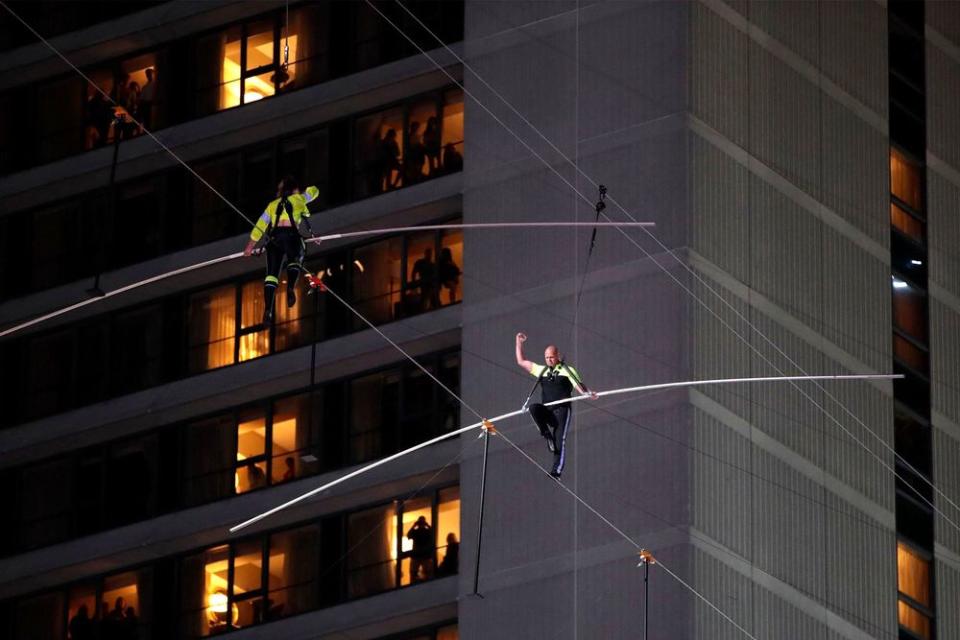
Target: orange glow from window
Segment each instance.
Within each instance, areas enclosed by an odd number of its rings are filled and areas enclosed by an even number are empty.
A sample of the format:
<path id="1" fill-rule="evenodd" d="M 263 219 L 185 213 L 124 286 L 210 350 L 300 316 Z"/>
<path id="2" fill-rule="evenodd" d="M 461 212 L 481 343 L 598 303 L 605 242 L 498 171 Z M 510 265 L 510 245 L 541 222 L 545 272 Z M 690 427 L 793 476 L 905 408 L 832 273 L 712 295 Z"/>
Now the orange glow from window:
<path id="1" fill-rule="evenodd" d="M 891 193 L 905 203 L 919 211 L 922 207 L 922 200 L 921 193 L 922 189 L 920 169 L 902 153 L 895 149 L 890 148 L 890 177 Z"/>

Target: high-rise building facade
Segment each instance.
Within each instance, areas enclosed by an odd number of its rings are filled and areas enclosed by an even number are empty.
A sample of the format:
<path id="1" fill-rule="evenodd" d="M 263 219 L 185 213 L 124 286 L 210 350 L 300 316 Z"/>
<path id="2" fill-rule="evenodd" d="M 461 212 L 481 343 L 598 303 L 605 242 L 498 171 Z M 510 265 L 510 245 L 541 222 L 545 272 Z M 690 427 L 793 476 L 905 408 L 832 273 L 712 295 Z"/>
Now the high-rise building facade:
<path id="1" fill-rule="evenodd" d="M 1 338 L 0 478 L 7 489 L 0 566 L 0 639 L 261 638 L 960 638 L 960 127 L 960 4 L 942 2 L 539 2 L 217 2 L 154 2 L 109 16 L 44 2 L 11 5 L 89 78 L 89 83 L 11 18 L 3 20 L 6 48 L 0 59 L 0 329 L 87 299 L 96 302 Z M 228 527 L 368 463 L 484 417 L 520 408 L 535 380 L 514 362 L 517 332 L 531 361 L 552 343 L 597 390 L 697 379 L 886 372 L 904 374 L 899 380 L 749 383 L 617 395 L 575 404 L 561 485 L 545 472 L 553 457 L 527 417 L 504 420 L 489 440 L 481 546 L 478 531 L 483 445 L 474 432 L 414 453 L 231 534 Z M 311 209 L 315 234 L 448 223 L 649 221 L 653 229 L 570 227 L 398 230 L 311 245 L 305 265 L 356 310 L 301 283 L 295 302 L 280 287 L 274 324 L 263 326 L 263 258 L 231 259 L 113 296 L 102 293 L 238 251 L 284 174 L 320 189 Z M 646 583 L 639 548 L 655 556 Z M 419 369 L 377 331 L 417 358 Z M 188 165 L 165 152 L 134 118 Z"/>

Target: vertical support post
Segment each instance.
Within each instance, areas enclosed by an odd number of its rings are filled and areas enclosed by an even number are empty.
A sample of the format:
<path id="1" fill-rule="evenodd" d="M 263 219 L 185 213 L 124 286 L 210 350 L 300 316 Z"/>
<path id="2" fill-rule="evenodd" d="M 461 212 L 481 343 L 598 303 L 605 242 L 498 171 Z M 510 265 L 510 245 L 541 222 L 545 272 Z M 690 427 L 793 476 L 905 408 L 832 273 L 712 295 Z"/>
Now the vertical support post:
<path id="1" fill-rule="evenodd" d="M 476 548 L 475 567 L 472 595 L 479 596 L 478 587 L 480 562 L 482 543 L 483 522 L 485 501 L 485 483 L 487 470 L 490 434 L 495 432 L 493 425 L 484 419 L 483 424 L 484 450 L 483 454 L 480 493 L 480 498 L 477 534 L 478 535 Z"/>
<path id="2" fill-rule="evenodd" d="M 648 636 L 649 606 L 649 562 L 644 562 L 644 619 L 644 631 L 643 636 L 644 640 L 647 640 Z"/>
<path id="3" fill-rule="evenodd" d="M 643 629 L 643 639 L 647 640 L 648 636 L 649 606 L 649 565 L 657 561 L 647 549 L 641 549 L 639 553 L 640 558 L 640 562 L 644 567 L 644 606 Z"/>

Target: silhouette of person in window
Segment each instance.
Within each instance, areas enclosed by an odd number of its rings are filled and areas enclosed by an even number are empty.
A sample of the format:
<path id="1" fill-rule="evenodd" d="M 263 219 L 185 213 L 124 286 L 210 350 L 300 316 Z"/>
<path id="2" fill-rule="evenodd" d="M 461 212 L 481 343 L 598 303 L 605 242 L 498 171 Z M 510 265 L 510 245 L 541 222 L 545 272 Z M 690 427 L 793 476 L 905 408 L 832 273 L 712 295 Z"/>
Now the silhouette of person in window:
<path id="1" fill-rule="evenodd" d="M 382 172 L 380 181 L 382 192 L 395 188 L 399 186 L 401 176 L 400 149 L 397 139 L 397 133 L 395 129 L 389 128 L 380 141 L 379 156 L 380 154 L 379 163 Z"/>
<path id="2" fill-rule="evenodd" d="M 428 175 L 432 176 L 438 173 L 440 169 L 441 149 L 441 133 L 439 125 L 439 121 L 437 117 L 430 117 L 427 122 L 426 128 L 423 134 L 423 147 L 427 162 Z"/>
<path id="3" fill-rule="evenodd" d="M 90 617 L 88 608 L 86 604 L 82 604 L 75 615 L 70 621 L 68 627 L 71 640 L 92 640 L 95 636 L 95 630 L 93 621 Z"/>
<path id="4" fill-rule="evenodd" d="M 157 92 L 155 78 L 155 70 L 149 67 L 145 72 L 147 80 L 141 90 L 139 100 L 139 112 L 141 116 L 140 121 L 146 129 L 152 129 L 152 114 Z"/>
<path id="5" fill-rule="evenodd" d="M 284 461 L 286 468 L 282 479 L 285 482 L 295 479 L 296 475 L 295 468 L 295 459 L 291 456 L 287 456 Z"/>
<path id="6" fill-rule="evenodd" d="M 457 150 L 453 143 L 449 143 L 444 146 L 443 161 L 443 169 L 445 173 L 452 173 L 462 171 L 463 167 L 463 157 Z"/>
<path id="7" fill-rule="evenodd" d="M 447 545 L 445 554 L 437 569 L 437 577 L 447 576 L 456 574 L 458 570 L 459 552 L 459 542 L 454 532 L 449 532 L 446 538 Z"/>
<path id="8" fill-rule="evenodd" d="M 121 638 L 124 640 L 136 640 L 139 636 L 139 620 L 134 607 L 131 606 L 126 608 L 122 624 L 122 631 Z"/>
<path id="9" fill-rule="evenodd" d="M 413 547 L 410 553 L 410 571 L 411 583 L 429 579 L 433 573 L 434 553 L 433 531 L 431 526 L 427 523 L 425 516 L 420 516 L 415 523 L 407 533 L 406 537 L 412 541 Z M 420 577 L 421 568 L 424 576 Z"/>
<path id="10" fill-rule="evenodd" d="M 439 283 L 441 287 L 448 289 L 449 293 L 449 304 L 456 302 L 457 296 L 457 290 L 461 271 L 453 259 L 451 249 L 445 246 L 441 251 L 438 263 L 438 269 Z"/>
<path id="11" fill-rule="evenodd" d="M 420 132 L 420 123 L 416 121 L 412 121 L 409 126 L 406 144 L 407 148 L 404 160 L 404 170 L 405 175 L 404 182 L 405 186 L 417 183 L 423 178 L 422 167 L 424 162 L 425 154 L 422 138 Z"/>
<path id="12" fill-rule="evenodd" d="M 264 471 L 257 464 L 253 464 L 247 467 L 248 471 L 249 489 L 254 489 L 262 487 L 266 485 L 266 479 Z"/>
<path id="13" fill-rule="evenodd" d="M 420 296 L 420 310 L 425 311 L 431 308 L 437 308 L 440 306 L 439 295 L 436 278 L 437 273 L 436 266 L 432 260 L 432 248 L 424 249 L 423 257 L 417 260 L 414 264 L 411 274 L 412 284 L 419 286 Z"/>

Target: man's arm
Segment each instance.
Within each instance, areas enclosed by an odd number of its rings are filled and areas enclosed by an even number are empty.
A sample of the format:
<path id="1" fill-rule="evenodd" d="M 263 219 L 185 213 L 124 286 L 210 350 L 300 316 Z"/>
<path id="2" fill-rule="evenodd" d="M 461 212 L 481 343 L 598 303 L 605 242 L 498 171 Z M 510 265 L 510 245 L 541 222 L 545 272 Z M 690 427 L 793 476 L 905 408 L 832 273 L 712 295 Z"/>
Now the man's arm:
<path id="1" fill-rule="evenodd" d="M 521 332 L 516 334 L 515 347 L 515 352 L 517 364 L 523 368 L 528 372 L 533 373 L 533 363 L 525 358 L 523 352 L 523 344 L 526 340 L 527 336 Z"/>
<path id="2" fill-rule="evenodd" d="M 582 395 L 589 394 L 592 399 L 597 399 L 598 395 L 594 392 L 588 389 L 581 379 L 578 372 L 573 368 L 565 364 L 561 365 L 566 369 L 576 391 Z"/>
<path id="3" fill-rule="evenodd" d="M 251 231 L 248 242 L 244 250 L 244 255 L 249 257 L 258 246 L 262 243 L 265 233 L 271 222 L 271 217 L 269 210 L 265 210 L 259 218 L 253 230 Z"/>

